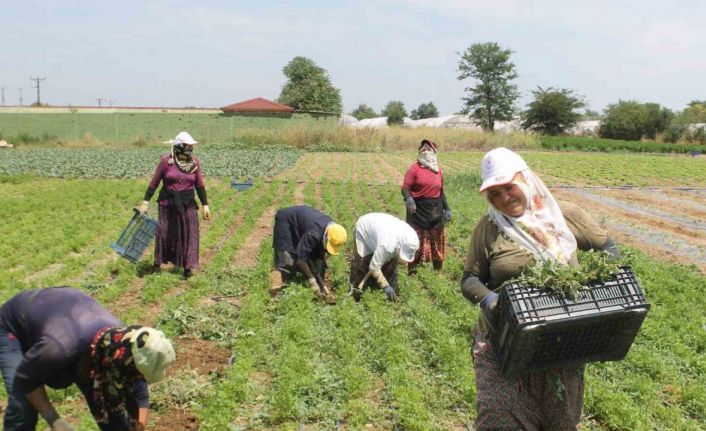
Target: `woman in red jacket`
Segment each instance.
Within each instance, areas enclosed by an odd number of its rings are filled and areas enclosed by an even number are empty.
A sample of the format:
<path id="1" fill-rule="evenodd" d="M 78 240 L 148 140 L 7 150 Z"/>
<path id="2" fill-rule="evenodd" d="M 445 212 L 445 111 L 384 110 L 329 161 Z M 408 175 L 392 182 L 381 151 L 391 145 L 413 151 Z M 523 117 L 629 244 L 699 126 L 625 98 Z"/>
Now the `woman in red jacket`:
<path id="1" fill-rule="evenodd" d="M 451 220 L 452 212 L 447 203 L 443 188 L 443 175 L 437 160 L 437 145 L 431 141 L 426 139 L 421 141 L 419 148 L 418 160 L 408 168 L 401 190 L 405 200 L 406 212 L 406 220 L 416 231 L 419 237 L 420 246 L 413 262 L 408 263 L 408 273 L 413 274 L 420 263 L 431 261 L 435 270 L 441 270 L 445 256 L 445 245 L 446 239 L 443 225 Z"/>

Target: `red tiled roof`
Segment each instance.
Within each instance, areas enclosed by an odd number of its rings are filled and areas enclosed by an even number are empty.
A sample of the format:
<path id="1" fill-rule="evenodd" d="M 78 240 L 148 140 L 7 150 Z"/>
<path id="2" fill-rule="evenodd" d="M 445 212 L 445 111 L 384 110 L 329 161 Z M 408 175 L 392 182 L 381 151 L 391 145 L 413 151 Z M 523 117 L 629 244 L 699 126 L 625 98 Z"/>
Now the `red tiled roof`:
<path id="1" fill-rule="evenodd" d="M 293 112 L 294 108 L 281 104 L 262 98 L 256 98 L 232 104 L 221 108 L 222 112 Z"/>

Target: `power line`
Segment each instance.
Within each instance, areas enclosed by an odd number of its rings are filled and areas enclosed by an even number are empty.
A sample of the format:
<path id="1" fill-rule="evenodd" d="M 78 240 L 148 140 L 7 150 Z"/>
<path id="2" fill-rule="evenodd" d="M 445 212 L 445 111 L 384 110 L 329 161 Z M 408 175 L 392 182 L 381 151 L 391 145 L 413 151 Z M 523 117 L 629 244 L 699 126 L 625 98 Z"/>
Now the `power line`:
<path id="1" fill-rule="evenodd" d="M 35 87 L 37 90 L 37 100 L 36 104 L 37 106 L 41 106 L 40 95 L 40 81 L 42 81 L 46 79 L 47 78 L 41 77 L 43 78 L 35 77 L 37 78 L 30 77 L 30 79 L 36 82 L 36 86 Z"/>

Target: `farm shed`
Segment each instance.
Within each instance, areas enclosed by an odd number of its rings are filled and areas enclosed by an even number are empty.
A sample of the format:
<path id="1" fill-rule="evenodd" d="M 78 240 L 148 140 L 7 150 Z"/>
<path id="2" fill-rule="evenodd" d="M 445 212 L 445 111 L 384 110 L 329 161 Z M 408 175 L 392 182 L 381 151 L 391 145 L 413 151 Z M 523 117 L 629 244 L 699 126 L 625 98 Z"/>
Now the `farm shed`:
<path id="1" fill-rule="evenodd" d="M 235 115 L 261 115 L 284 116 L 289 116 L 294 112 L 294 108 L 281 104 L 275 102 L 264 98 L 259 97 L 231 104 L 220 108 L 224 114 Z"/>

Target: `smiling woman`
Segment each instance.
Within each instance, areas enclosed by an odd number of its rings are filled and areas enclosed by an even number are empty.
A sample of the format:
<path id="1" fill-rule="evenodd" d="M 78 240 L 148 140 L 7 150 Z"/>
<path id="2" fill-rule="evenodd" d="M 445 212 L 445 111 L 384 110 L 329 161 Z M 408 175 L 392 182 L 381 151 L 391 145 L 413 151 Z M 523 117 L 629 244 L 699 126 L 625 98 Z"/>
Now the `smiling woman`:
<path id="1" fill-rule="evenodd" d="M 467 299 L 480 305 L 482 317 L 475 331 L 472 349 L 476 379 L 478 415 L 474 429 L 574 429 L 580 420 L 583 403 L 584 366 L 544 371 L 533 371 L 514 379 L 509 379 L 500 374 L 488 335 L 491 326 L 485 322 L 494 322 L 499 314 L 497 289 L 501 289 L 504 282 L 518 276 L 523 268 L 537 261 L 549 261 L 573 267 L 578 266 L 577 250 L 603 249 L 618 257 L 618 252 L 606 232 L 576 205 L 564 204 L 560 207 L 550 192 L 519 155 L 505 148 L 498 148 L 487 153 L 481 164 L 481 176 L 483 182 L 480 188 L 490 204 L 487 215 L 480 219 L 474 230 L 465 264 L 461 290 Z M 561 389 L 558 393 L 554 384 L 556 374 L 561 378 Z"/>

